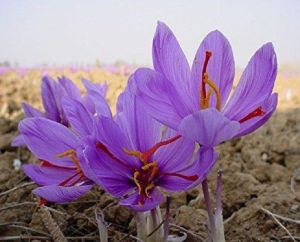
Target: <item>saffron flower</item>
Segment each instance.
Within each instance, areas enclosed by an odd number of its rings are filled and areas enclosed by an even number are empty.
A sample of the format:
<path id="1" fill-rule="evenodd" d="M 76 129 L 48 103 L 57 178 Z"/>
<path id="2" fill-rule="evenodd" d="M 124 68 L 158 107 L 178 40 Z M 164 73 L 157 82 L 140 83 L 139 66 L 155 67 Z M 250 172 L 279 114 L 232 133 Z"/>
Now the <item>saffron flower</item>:
<path id="1" fill-rule="evenodd" d="M 69 79 L 65 77 L 58 78 L 58 82 L 48 76 L 44 76 L 42 80 L 41 90 L 42 100 L 45 111 L 43 112 L 37 109 L 26 103 L 23 103 L 22 105 L 26 118 L 35 117 L 43 117 L 49 119 L 67 126 L 70 124 L 63 109 L 62 104 L 64 97 L 68 97 L 77 101 L 81 102 L 90 112 L 94 114 L 105 111 L 105 115 L 111 116 L 110 110 L 105 100 L 105 97 L 107 89 L 107 85 L 94 84 L 85 79 L 82 79 L 82 82 L 86 89 L 88 93 L 84 96 L 82 96 L 77 86 Z M 24 142 L 22 136 L 18 135 L 14 140 L 12 144 L 14 146 L 23 146 Z"/>
<path id="2" fill-rule="evenodd" d="M 257 129 L 267 121 L 275 110 L 277 105 L 277 94 L 272 92 L 277 71 L 276 55 L 271 43 L 264 44 L 252 57 L 243 73 L 237 86 L 229 99 L 229 95 L 232 89 L 234 76 L 234 61 L 231 47 L 228 41 L 222 33 L 216 30 L 208 34 L 202 42 L 197 52 L 191 69 L 181 48 L 171 30 L 163 23 L 159 22 L 153 42 L 153 58 L 154 70 L 147 68 L 138 69 L 134 75 L 138 88 L 137 95 L 144 106 L 155 119 L 168 126 L 178 131 L 184 136 L 198 142 L 201 146 L 212 147 L 231 138 L 243 136 Z"/>
<path id="3" fill-rule="evenodd" d="M 62 203 L 71 201 L 79 197 L 91 189 L 93 183 L 85 176 L 81 168 L 80 163 L 81 158 L 79 155 L 78 148 L 80 151 L 80 139 L 69 129 L 63 125 L 48 119 L 40 117 L 35 118 L 27 118 L 20 122 L 19 127 L 20 132 L 26 145 L 35 156 L 41 161 L 41 165 L 27 164 L 22 166 L 23 171 L 35 182 L 41 186 L 33 190 L 33 193 L 41 197 L 43 201 L 49 201 L 57 203 Z"/>
<path id="4" fill-rule="evenodd" d="M 87 176 L 95 182 L 100 185 L 109 193 L 115 197 L 120 199 L 120 204 L 140 212 L 151 210 L 160 204 L 163 199 L 161 189 L 172 192 L 177 191 L 183 191 L 200 183 L 205 177 L 210 170 L 216 159 L 216 155 L 212 149 L 204 149 L 197 153 L 196 157 L 193 161 L 194 142 L 180 137 L 174 130 L 168 129 L 164 131 L 162 125 L 150 117 L 143 107 L 136 101 L 136 97 L 129 91 L 130 85 L 125 92 L 118 99 L 118 112 L 114 120 L 103 116 L 95 118 L 95 137 L 97 141 L 96 147 L 93 141 L 86 140 L 86 147 L 83 152 L 86 159 L 82 164 L 82 168 Z M 135 82 L 131 82 L 133 86 Z"/>
<path id="5" fill-rule="evenodd" d="M 100 93 L 94 89 L 91 83 L 86 83 L 90 86 L 86 86 L 88 93 L 86 97 L 91 99 L 84 103 L 79 92 L 76 95 L 75 89 L 69 86 L 69 91 L 73 90 L 69 96 L 64 96 L 60 101 L 62 110 L 68 123 L 68 127 L 58 122 L 43 117 L 27 118 L 20 122 L 19 129 L 24 143 L 37 157 L 42 162 L 38 165 L 28 164 L 22 166 L 23 170 L 33 181 L 42 186 L 32 192 L 42 198 L 42 201 L 49 201 L 59 203 L 71 201 L 79 197 L 91 189 L 93 183 L 84 173 L 81 167 L 82 159 L 82 143 L 84 139 L 94 140 L 94 146 L 95 142 L 93 131 L 93 126 L 94 118 L 99 115 L 111 118 L 111 113 L 108 105 Z"/>

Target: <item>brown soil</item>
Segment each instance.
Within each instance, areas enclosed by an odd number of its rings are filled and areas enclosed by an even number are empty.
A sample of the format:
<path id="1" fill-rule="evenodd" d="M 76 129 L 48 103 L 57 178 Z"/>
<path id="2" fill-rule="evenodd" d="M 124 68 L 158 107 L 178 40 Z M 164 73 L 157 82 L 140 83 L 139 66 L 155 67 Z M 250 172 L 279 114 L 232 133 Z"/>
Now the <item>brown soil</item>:
<path id="1" fill-rule="evenodd" d="M 225 224 L 225 232 L 227 241 L 292 241 L 285 230 L 269 215 L 262 208 L 266 209 L 276 214 L 295 220 L 300 218 L 300 173 L 300 119 L 300 111 L 299 98 L 294 91 L 300 88 L 300 78 L 295 77 L 288 79 L 279 78 L 277 88 L 281 98 L 278 111 L 265 126 L 249 136 L 222 144 L 217 148 L 220 154 L 218 163 L 209 177 L 211 193 L 215 192 L 215 182 L 218 170 L 223 169 L 223 212 Z M 39 92 L 39 73 L 33 72 L 21 77 L 13 72 L 0 77 L 0 235 L 1 240 L 6 239 L 17 241 L 43 241 L 48 238 L 51 242 L 51 232 L 43 220 L 43 214 L 37 205 L 37 198 L 32 195 L 31 191 L 35 186 L 13 163 L 13 159 L 20 159 L 22 163 L 33 163 L 37 160 L 25 149 L 18 149 L 10 147 L 11 140 L 17 133 L 17 123 L 23 116 L 20 107 L 20 103 L 25 100 L 37 107 L 41 107 Z M 100 188 L 96 188 L 77 201 L 68 204 L 58 205 L 50 204 L 50 213 L 64 235 L 71 241 L 99 241 L 98 229 L 95 217 L 95 209 L 99 208 L 103 210 L 106 222 L 110 223 L 109 230 L 110 241 L 135 241 L 130 236 L 135 234 L 135 229 L 132 221 L 133 213 L 127 209 L 118 205 L 116 200 L 107 195 Z M 199 189 L 195 189 L 186 193 L 180 193 L 173 195 L 171 207 L 172 219 L 171 223 L 181 226 L 190 231 L 187 241 L 201 241 L 193 233 L 206 238 L 205 225 L 207 217 L 201 192 L 198 200 Z M 108 96 L 111 105 L 115 104 L 116 97 L 124 87 L 126 78 L 121 76 L 98 71 L 91 73 L 63 73 L 77 80 L 81 75 L 96 81 L 109 80 L 110 90 Z M 296 239 L 300 236 L 300 223 L 290 222 L 278 219 Z M 286 94 L 289 84 L 293 85 L 294 95 Z M 175 227 L 171 227 L 171 232 L 175 232 Z M 24 186 L 17 189 L 20 184 Z"/>

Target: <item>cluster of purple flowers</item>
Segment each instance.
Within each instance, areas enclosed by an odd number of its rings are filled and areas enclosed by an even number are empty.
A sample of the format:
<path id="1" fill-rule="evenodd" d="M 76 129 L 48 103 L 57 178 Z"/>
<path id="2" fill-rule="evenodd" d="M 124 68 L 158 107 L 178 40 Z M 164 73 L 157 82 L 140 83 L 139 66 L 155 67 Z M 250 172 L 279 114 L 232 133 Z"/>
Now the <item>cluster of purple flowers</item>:
<path id="1" fill-rule="evenodd" d="M 14 146 L 26 145 L 41 162 L 36 165 L 23 165 L 23 171 L 39 185 L 34 191 L 42 200 L 59 203 L 71 201 L 86 193 L 95 184 L 99 185 L 113 196 L 119 199 L 121 204 L 131 208 L 136 211 L 148 211 L 159 205 L 163 199 L 162 190 L 169 192 L 184 191 L 202 183 L 215 164 L 217 157 L 214 147 L 219 144 L 234 137 L 240 137 L 254 131 L 265 123 L 276 109 L 277 101 L 277 94 L 272 92 L 277 71 L 276 57 L 272 44 L 268 43 L 257 50 L 244 71 L 238 84 L 230 98 L 234 77 L 234 61 L 231 46 L 222 33 L 215 31 L 208 34 L 202 42 L 197 52 L 191 68 L 172 31 L 164 24 L 159 21 L 153 42 L 153 61 L 154 69 L 140 68 L 129 78 L 126 90 L 118 97 L 117 112 L 113 117 L 105 98 L 106 86 L 92 83 L 86 80 L 82 80 L 86 90 L 86 95 L 82 96 L 78 88 L 66 77 L 59 78 L 58 82 L 48 77 L 42 79 L 42 97 L 45 113 L 23 103 L 26 118 L 19 125 L 20 136 L 15 139 Z"/>

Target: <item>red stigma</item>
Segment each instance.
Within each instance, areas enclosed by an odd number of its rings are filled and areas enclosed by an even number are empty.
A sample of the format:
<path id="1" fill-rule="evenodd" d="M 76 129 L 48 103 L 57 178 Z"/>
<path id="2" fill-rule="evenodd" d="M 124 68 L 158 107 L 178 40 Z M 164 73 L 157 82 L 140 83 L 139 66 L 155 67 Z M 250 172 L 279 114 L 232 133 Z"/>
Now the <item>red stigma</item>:
<path id="1" fill-rule="evenodd" d="M 128 167 L 128 164 L 126 164 L 115 156 L 116 155 L 112 154 L 104 144 L 100 142 L 97 142 L 96 144 L 96 148 L 100 149 L 102 151 L 111 158 L 116 161 L 120 164 L 126 167 Z M 131 169 L 133 169 L 132 166 Z"/>
<path id="2" fill-rule="evenodd" d="M 49 162 L 45 160 L 39 160 L 41 161 L 41 165 L 42 167 L 46 167 L 50 168 L 48 167 L 63 169 L 71 169 L 71 170 L 75 168 L 73 167 L 65 167 L 56 165 Z"/>
<path id="3" fill-rule="evenodd" d="M 179 177 L 186 180 L 191 181 L 195 181 L 200 177 L 197 175 L 188 176 L 177 173 L 164 173 L 161 175 L 166 176 L 174 176 Z"/>
<path id="4" fill-rule="evenodd" d="M 255 109 L 255 110 L 251 112 L 247 115 L 241 119 L 240 118 L 239 123 L 242 123 L 251 119 L 255 117 L 262 116 L 266 113 L 265 112 L 261 106 L 259 106 L 259 107 Z"/>
<path id="5" fill-rule="evenodd" d="M 80 175 L 80 177 L 70 184 L 68 186 L 72 186 L 79 182 L 83 177 L 82 173 L 78 172 L 79 173 L 76 173 L 73 175 L 69 177 L 60 183 L 59 182 L 59 186 L 67 186 L 67 184 L 74 178 L 79 175 Z"/>
<path id="6" fill-rule="evenodd" d="M 183 136 L 179 135 L 176 135 L 178 136 L 175 136 L 167 140 L 156 143 L 155 145 L 148 150 L 142 153 L 141 159 L 144 161 L 148 161 L 148 160 L 160 147 L 170 144 L 174 142 Z"/>
<path id="7" fill-rule="evenodd" d="M 44 205 L 47 205 L 49 202 L 45 199 L 41 197 L 40 196 L 40 200 L 38 206 L 40 207 Z"/>
<path id="8" fill-rule="evenodd" d="M 205 81 L 205 75 L 207 72 L 207 68 L 210 57 L 211 59 L 212 53 L 213 52 L 207 51 L 205 53 L 205 58 L 202 70 L 202 84 L 201 89 L 203 97 L 201 97 L 205 99 L 206 97 Z"/>

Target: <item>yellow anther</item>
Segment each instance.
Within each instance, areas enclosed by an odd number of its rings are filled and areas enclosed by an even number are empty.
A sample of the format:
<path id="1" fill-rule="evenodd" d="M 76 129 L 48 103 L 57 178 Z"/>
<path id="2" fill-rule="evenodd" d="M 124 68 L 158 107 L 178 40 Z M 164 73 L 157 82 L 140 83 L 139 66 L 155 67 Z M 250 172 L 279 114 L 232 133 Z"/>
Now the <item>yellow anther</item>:
<path id="1" fill-rule="evenodd" d="M 67 150 L 63 152 L 56 155 L 55 157 L 60 158 L 76 154 L 75 150 L 71 149 L 69 150 Z"/>
<path id="2" fill-rule="evenodd" d="M 152 163 L 148 163 L 148 164 L 143 166 L 141 169 L 145 171 L 149 169 L 150 168 L 152 168 L 152 170 L 150 175 L 148 179 L 150 181 L 152 181 L 158 173 L 159 169 L 156 162 L 150 162 Z"/>
<path id="3" fill-rule="evenodd" d="M 209 103 L 210 95 L 211 95 L 211 90 L 208 91 L 210 92 L 209 94 L 208 92 L 206 97 L 204 96 L 204 92 L 201 87 L 201 92 L 200 105 L 201 109 L 205 109 L 209 107 Z M 206 73 L 204 73 L 203 78 L 203 82 L 206 83 L 206 81 L 208 78 L 208 74 Z"/>
<path id="4" fill-rule="evenodd" d="M 142 189 L 140 184 L 138 180 L 138 178 L 140 174 L 137 170 L 136 172 L 135 170 L 133 178 L 134 182 L 137 186 L 138 187 L 138 191 L 139 195 L 141 195 Z"/>
<path id="5" fill-rule="evenodd" d="M 124 153 L 126 153 L 128 155 L 136 157 L 141 161 L 144 165 L 147 164 L 147 160 L 146 162 L 143 158 L 143 153 L 139 151 L 132 151 L 125 148 L 123 148 Z"/>
<path id="6" fill-rule="evenodd" d="M 157 167 L 157 163 L 155 162 L 150 162 L 152 163 L 147 163 L 147 164 L 141 167 L 141 169 L 145 171 L 152 167 Z"/>
<path id="7" fill-rule="evenodd" d="M 216 95 L 217 100 L 216 107 L 219 111 L 221 108 L 221 96 L 218 88 L 215 83 L 211 80 L 207 78 L 206 80 L 205 78 L 205 82 L 209 85 Z M 208 96 L 208 104 L 209 102 L 209 97 L 211 96 Z"/>
<path id="8" fill-rule="evenodd" d="M 212 92 L 214 92 L 216 95 L 217 100 L 216 107 L 219 111 L 221 108 L 221 96 L 218 88 L 214 82 L 208 78 L 208 74 L 206 72 L 203 77 L 203 79 L 204 83 L 208 85 L 210 88 L 208 92 L 206 97 L 203 96 L 203 93 L 202 93 L 200 101 L 200 105 L 201 109 L 205 109 L 209 107 L 209 103 Z"/>
<path id="9" fill-rule="evenodd" d="M 71 160 L 76 165 L 78 172 L 82 172 L 80 167 L 80 163 L 77 157 L 76 151 L 72 149 L 71 149 L 69 150 L 68 150 L 64 152 L 60 153 L 55 156 L 56 157 L 58 158 L 69 157 Z"/>
<path id="10" fill-rule="evenodd" d="M 212 89 L 211 88 L 208 90 L 207 97 L 208 102 L 209 102 L 211 94 L 212 94 Z"/>
<path id="11" fill-rule="evenodd" d="M 149 184 L 145 189 L 145 194 L 148 198 L 152 198 L 151 197 L 149 193 L 151 189 L 155 188 L 155 184 L 153 183 Z"/>

